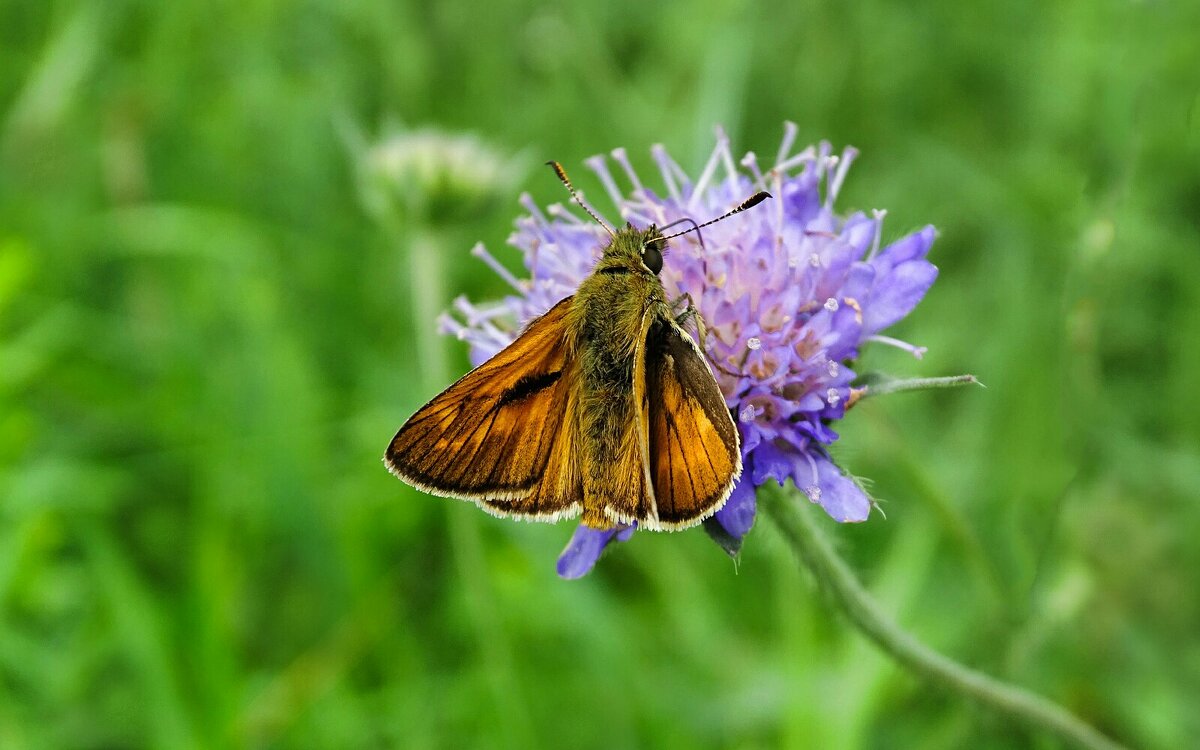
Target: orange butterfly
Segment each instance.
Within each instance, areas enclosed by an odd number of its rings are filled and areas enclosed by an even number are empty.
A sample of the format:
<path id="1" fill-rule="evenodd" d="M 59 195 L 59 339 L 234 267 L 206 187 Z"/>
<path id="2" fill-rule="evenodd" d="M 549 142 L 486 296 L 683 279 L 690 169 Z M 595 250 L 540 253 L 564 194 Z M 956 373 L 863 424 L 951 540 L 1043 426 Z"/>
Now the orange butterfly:
<path id="1" fill-rule="evenodd" d="M 742 469 L 738 431 L 701 349 L 682 326 L 693 316 L 702 335 L 704 328 L 688 297 L 670 302 L 659 277 L 667 240 L 687 232 L 666 236 L 654 226 L 640 230 L 628 225 L 614 233 L 597 266 L 576 292 L 530 323 L 514 342 L 432 399 L 403 425 L 388 446 L 384 460 L 391 473 L 432 494 L 471 500 L 493 515 L 550 521 L 582 514 L 582 523 L 598 530 L 629 523 L 649 530 L 676 530 L 696 525 L 717 511 L 726 501 Z M 758 204 L 770 195 L 761 191 L 725 215 L 686 231 L 694 231 Z M 579 199 L 560 165 L 549 162 L 580 206 L 604 226 Z M 688 299 L 687 309 L 675 314 L 683 299 Z"/>

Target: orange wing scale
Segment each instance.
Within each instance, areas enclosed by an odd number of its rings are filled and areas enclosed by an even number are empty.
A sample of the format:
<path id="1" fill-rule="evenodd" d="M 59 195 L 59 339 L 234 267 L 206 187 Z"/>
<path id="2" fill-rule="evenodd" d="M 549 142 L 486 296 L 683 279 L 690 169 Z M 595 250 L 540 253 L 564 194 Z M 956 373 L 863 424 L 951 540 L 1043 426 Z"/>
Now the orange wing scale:
<path id="1" fill-rule="evenodd" d="M 531 323 L 513 343 L 439 394 L 409 419 L 389 444 L 384 461 L 392 473 L 431 493 L 475 501 L 494 514 L 552 521 L 578 513 L 583 490 L 574 461 L 574 383 L 578 372 L 566 349 L 564 319 L 573 299 L 569 296 Z"/>
<path id="2" fill-rule="evenodd" d="M 695 525 L 712 515 L 724 504 L 741 472 L 740 445 L 735 425 L 719 388 L 699 348 L 685 331 L 672 321 L 660 320 L 652 325 L 646 342 L 645 365 L 645 391 L 642 398 L 647 435 L 647 469 L 652 483 L 657 511 L 657 528 L 676 529 Z"/>

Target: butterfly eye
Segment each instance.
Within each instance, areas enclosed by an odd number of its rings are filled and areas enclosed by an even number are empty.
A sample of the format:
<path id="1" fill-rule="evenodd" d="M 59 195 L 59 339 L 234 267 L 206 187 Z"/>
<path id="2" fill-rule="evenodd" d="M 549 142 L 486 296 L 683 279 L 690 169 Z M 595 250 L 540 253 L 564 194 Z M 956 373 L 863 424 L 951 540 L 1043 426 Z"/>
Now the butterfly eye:
<path id="1" fill-rule="evenodd" d="M 660 247 L 661 243 L 652 241 L 644 244 L 642 252 L 642 260 L 645 266 L 653 273 L 657 275 L 661 271 L 663 264 L 663 259 Z"/>

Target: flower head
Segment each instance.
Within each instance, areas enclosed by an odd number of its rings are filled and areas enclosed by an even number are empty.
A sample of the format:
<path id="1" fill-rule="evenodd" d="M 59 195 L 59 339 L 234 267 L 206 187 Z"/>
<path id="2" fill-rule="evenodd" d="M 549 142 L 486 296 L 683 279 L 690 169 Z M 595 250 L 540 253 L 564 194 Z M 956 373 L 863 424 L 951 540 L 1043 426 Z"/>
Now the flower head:
<path id="1" fill-rule="evenodd" d="M 935 234 L 928 226 L 881 248 L 882 211 L 839 216 L 832 207 L 857 151 L 849 148 L 835 156 L 827 142 L 792 154 L 797 127 L 789 122 L 774 164 L 764 171 L 751 152 L 736 164 L 723 133 L 699 178 L 691 179 L 660 145 L 651 150 L 661 176 L 662 189 L 648 187 L 630 164 L 622 148 L 611 153 L 617 174 L 602 155 L 586 160 L 625 220 L 637 226 L 664 225 L 685 217 L 701 221 L 723 213 L 757 190 L 770 190 L 776 200 L 704 229 L 702 241 L 696 232 L 672 240 L 660 277 L 670 298 L 689 293 L 708 327 L 707 354 L 741 434 L 744 470 L 730 498 L 715 516 L 720 535 L 737 543 L 749 530 L 755 518 L 755 488 L 770 480 L 791 481 L 838 522 L 866 521 L 873 504 L 860 487 L 834 464 L 826 450 L 839 436 L 831 427 L 859 397 L 853 366 L 865 343 L 875 341 L 901 347 L 919 358 L 925 350 L 878 334 L 913 310 L 935 279 L 938 270 L 925 259 Z M 509 281 L 515 293 L 497 303 L 479 306 L 459 298 L 453 315 L 442 316 L 441 328 L 470 343 L 472 360 L 478 365 L 511 341 L 519 326 L 575 291 L 601 253 L 608 238 L 603 228 L 556 205 L 542 211 L 525 195 L 521 201 L 530 214 L 520 219 L 509 243 L 521 250 L 531 278 L 516 280 L 479 245 L 473 250 Z M 606 544 L 629 536 L 580 526 L 559 562 L 560 576 L 575 577 L 588 572 Z M 621 178 L 629 183 L 628 192 L 617 185 Z"/>
<path id="2" fill-rule="evenodd" d="M 482 140 L 473 135 L 447 133 L 433 128 L 394 132 L 375 143 L 360 143 L 358 165 L 361 197 L 368 211 L 376 217 L 387 217 L 394 213 L 426 220 L 450 222 L 475 214 L 507 193 L 520 171 Z M 364 137 L 356 135 L 356 141 L 362 141 Z"/>

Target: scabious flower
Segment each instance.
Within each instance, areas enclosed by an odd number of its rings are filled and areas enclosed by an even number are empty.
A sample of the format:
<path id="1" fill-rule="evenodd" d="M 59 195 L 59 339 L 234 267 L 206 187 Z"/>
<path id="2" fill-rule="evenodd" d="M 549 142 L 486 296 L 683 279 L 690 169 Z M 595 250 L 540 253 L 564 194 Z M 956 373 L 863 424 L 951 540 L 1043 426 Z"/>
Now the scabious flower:
<path id="1" fill-rule="evenodd" d="M 484 210 L 509 193 L 516 176 L 522 172 L 515 160 L 504 158 L 485 142 L 474 135 L 449 133 L 434 129 L 397 130 L 373 142 L 357 132 L 351 133 L 352 144 L 358 153 L 357 163 L 361 201 L 369 213 L 387 223 L 397 216 L 441 223 L 451 223 Z"/>
<path id="2" fill-rule="evenodd" d="M 735 162 L 723 133 L 699 177 L 693 181 L 660 145 L 651 150 L 661 176 L 662 189 L 647 187 L 620 148 L 610 155 L 621 170 L 615 175 L 602 155 L 586 160 L 626 222 L 663 226 L 686 216 L 701 222 L 726 211 L 757 190 L 769 190 L 776 199 L 703 230 L 703 244 L 695 232 L 672 240 L 660 277 L 670 298 L 689 292 L 708 327 L 707 353 L 741 435 L 744 471 L 726 505 L 714 517 L 726 549 L 736 549 L 755 520 L 755 489 L 771 479 L 783 484 L 788 479 L 838 522 L 866 521 L 872 501 L 831 459 L 827 449 L 839 436 L 831 427 L 864 392 L 852 385 L 857 375 L 852 366 L 868 341 L 897 346 L 920 358 L 924 349 L 879 334 L 914 309 L 936 277 L 938 269 L 925 259 L 935 234 L 930 225 L 881 248 L 882 211 L 839 216 L 832 207 L 857 152 L 849 147 L 836 156 L 827 142 L 792 154 L 797 128 L 789 122 L 774 164 L 764 170 L 752 152 Z M 470 343 L 473 363 L 479 364 L 510 342 L 520 326 L 575 291 L 600 256 L 608 238 L 604 229 L 556 204 L 543 211 L 524 195 L 521 202 L 530 215 L 520 218 L 509 243 L 522 251 L 530 279 L 516 279 L 479 244 L 472 250 L 510 284 L 516 292 L 497 303 L 475 305 L 460 297 L 441 321 L 441 329 Z M 595 530 L 580 525 L 558 563 L 559 575 L 570 578 L 587 574 L 607 543 L 628 539 L 631 529 Z"/>

